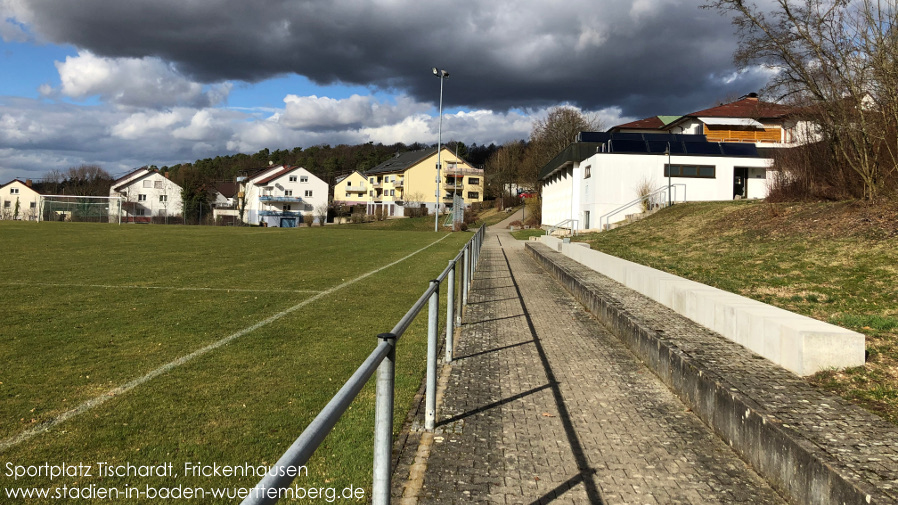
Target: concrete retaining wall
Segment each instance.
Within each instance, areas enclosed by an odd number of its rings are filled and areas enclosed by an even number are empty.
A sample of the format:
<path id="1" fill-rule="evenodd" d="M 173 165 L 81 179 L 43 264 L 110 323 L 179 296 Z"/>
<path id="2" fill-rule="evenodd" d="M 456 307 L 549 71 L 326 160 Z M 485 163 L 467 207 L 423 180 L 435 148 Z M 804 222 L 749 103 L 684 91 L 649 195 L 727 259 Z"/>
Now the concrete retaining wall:
<path id="1" fill-rule="evenodd" d="M 540 236 L 540 242 L 574 260 L 662 304 L 787 369 L 801 376 L 808 376 L 825 369 L 863 366 L 865 361 L 865 338 L 862 334 L 775 307 L 767 304 L 589 249 L 588 244 L 566 243 L 556 237 Z"/>
<path id="2" fill-rule="evenodd" d="M 527 251 L 535 259 L 629 347 L 706 423 L 761 475 L 792 502 L 804 504 L 840 505 L 873 503 L 892 504 L 897 503 L 891 496 L 891 486 L 881 490 L 858 476 L 855 463 L 847 464 L 812 441 L 814 434 L 810 437 L 795 427 L 791 427 L 767 410 L 763 401 L 745 394 L 713 369 L 694 359 L 628 310 L 626 304 L 596 290 L 585 273 L 572 268 L 573 263 L 547 248 L 528 244 Z M 868 425 L 878 424 L 861 419 L 860 424 Z M 878 440 L 864 440 L 876 444 Z M 884 431 L 890 436 L 894 431 Z M 846 428 L 852 423 L 844 422 Z"/>

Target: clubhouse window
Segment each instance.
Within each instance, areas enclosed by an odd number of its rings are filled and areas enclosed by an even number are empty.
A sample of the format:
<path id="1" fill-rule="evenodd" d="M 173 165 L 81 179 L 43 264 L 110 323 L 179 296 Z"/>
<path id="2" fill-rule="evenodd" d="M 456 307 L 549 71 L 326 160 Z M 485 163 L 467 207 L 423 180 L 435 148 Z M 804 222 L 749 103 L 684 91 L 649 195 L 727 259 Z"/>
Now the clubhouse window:
<path id="1" fill-rule="evenodd" d="M 665 164 L 664 175 L 666 177 L 707 178 L 715 178 L 716 174 L 716 167 L 711 165 L 705 165 Z"/>

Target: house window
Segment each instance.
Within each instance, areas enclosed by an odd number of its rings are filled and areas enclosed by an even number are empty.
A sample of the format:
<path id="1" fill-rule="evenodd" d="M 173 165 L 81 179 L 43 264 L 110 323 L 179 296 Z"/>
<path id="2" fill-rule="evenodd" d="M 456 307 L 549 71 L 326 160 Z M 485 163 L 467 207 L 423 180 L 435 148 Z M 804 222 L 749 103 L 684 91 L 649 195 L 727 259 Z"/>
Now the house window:
<path id="1" fill-rule="evenodd" d="M 143 188 L 152 188 L 153 186 L 153 181 L 149 180 L 144 180 L 143 183 Z"/>
<path id="2" fill-rule="evenodd" d="M 298 177 L 294 175 L 290 175 L 292 176 L 289 176 L 289 182 L 296 182 L 298 179 Z"/>
<path id="3" fill-rule="evenodd" d="M 19 194 L 19 188 L 10 188 L 10 193 L 13 194 Z"/>
<path id="4" fill-rule="evenodd" d="M 305 190 L 305 197 L 312 197 L 313 195 L 313 191 L 311 190 Z"/>
<path id="5" fill-rule="evenodd" d="M 307 183 L 308 181 L 308 176 L 300 176 L 300 183 Z"/>
<path id="6" fill-rule="evenodd" d="M 147 195 L 145 194 L 139 194 L 138 197 L 138 201 L 140 202 L 147 201 Z"/>
<path id="7" fill-rule="evenodd" d="M 471 177 L 469 177 L 468 182 L 472 185 L 479 185 L 480 183 L 480 182 L 479 178 Z"/>
<path id="8" fill-rule="evenodd" d="M 665 164 L 664 175 L 666 177 L 709 178 L 715 178 L 716 174 L 716 167 L 711 165 L 685 165 L 672 164 L 674 165 Z"/>
<path id="9" fill-rule="evenodd" d="M 283 205 L 282 208 L 283 211 L 290 211 L 291 209 L 291 205 Z"/>
<path id="10" fill-rule="evenodd" d="M 11 204 L 11 201 L 5 201 L 3 206 L 5 207 L 3 208 L 10 208 Z"/>
<path id="11" fill-rule="evenodd" d="M 293 191 L 291 190 L 285 190 L 285 196 L 291 196 L 293 195 Z"/>
<path id="12" fill-rule="evenodd" d="M 154 188 L 157 189 L 164 189 L 164 182 L 162 181 L 155 181 L 154 184 Z"/>
<path id="13" fill-rule="evenodd" d="M 167 195 L 162 194 L 164 195 L 159 195 L 159 199 L 160 203 L 164 203 L 168 201 L 167 199 Z"/>
<path id="14" fill-rule="evenodd" d="M 584 169 L 584 179 L 592 177 L 591 176 L 591 166 L 586 166 Z"/>
<path id="15" fill-rule="evenodd" d="M 370 192 L 369 190 L 369 196 L 373 197 L 375 193 L 372 189 Z"/>
<path id="16" fill-rule="evenodd" d="M 30 202 L 30 206 L 28 206 L 32 209 L 36 208 L 36 202 L 32 202 L 34 201 Z"/>
<path id="17" fill-rule="evenodd" d="M 145 209 L 141 208 L 137 208 L 135 214 L 137 216 L 144 216 L 145 214 Z"/>
<path id="18" fill-rule="evenodd" d="M 479 197 L 479 192 L 468 192 L 466 196 L 470 199 L 478 199 Z"/>
<path id="19" fill-rule="evenodd" d="M 370 183 L 374 184 L 375 182 L 375 177 L 370 177 L 369 180 Z"/>
<path id="20" fill-rule="evenodd" d="M 395 196 L 395 190 L 390 190 L 390 195 L 388 196 Z"/>

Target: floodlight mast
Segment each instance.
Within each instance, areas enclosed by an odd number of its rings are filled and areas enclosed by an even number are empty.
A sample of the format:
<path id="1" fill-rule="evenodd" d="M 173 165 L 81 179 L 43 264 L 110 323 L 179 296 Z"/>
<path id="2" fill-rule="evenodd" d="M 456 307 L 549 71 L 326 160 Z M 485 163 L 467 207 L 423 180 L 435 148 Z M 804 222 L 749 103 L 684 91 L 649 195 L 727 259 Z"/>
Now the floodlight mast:
<path id="1" fill-rule="evenodd" d="M 442 115 L 443 80 L 449 76 L 448 72 L 442 69 L 438 69 L 437 67 L 432 67 L 432 71 L 434 75 L 440 78 L 439 120 L 438 143 L 437 156 L 438 154 L 437 167 L 436 187 L 435 194 L 435 232 L 439 232 L 438 222 L 439 218 L 440 198 L 439 190 L 440 184 L 441 156 L 441 139 Z"/>

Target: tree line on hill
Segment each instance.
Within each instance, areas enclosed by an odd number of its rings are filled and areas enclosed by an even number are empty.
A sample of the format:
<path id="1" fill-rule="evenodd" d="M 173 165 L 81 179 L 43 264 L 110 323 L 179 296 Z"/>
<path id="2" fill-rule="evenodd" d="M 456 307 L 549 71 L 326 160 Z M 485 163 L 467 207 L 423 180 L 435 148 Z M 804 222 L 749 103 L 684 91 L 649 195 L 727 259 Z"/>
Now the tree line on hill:
<path id="1" fill-rule="evenodd" d="M 364 171 L 374 167 L 400 153 L 432 148 L 437 146 L 418 143 L 408 145 L 401 143 L 387 145 L 370 143 L 356 145 L 321 145 L 302 148 L 272 150 L 265 148 L 253 154 L 240 153 L 197 160 L 193 162 L 166 166 L 147 165 L 147 168 L 157 169 L 185 188 L 204 188 L 217 181 L 234 181 L 237 176 L 273 165 L 302 166 L 329 184 L 333 184 L 336 178 L 350 173 L 355 170 Z M 87 196 L 108 196 L 114 177 L 98 165 L 80 165 L 64 170 L 50 170 L 34 183 L 35 189 L 42 193 Z M 450 141 L 444 145 L 475 166 L 482 167 L 491 155 L 499 149 L 496 145 L 466 144 L 460 141 Z"/>
<path id="2" fill-rule="evenodd" d="M 266 148 L 252 154 L 240 153 L 197 160 L 193 162 L 160 167 L 153 165 L 146 166 L 161 172 L 182 188 L 183 215 L 187 222 L 210 213 L 209 190 L 216 181 L 234 181 L 236 177 L 273 165 L 302 166 L 332 186 L 339 177 L 357 170 L 363 172 L 403 152 L 433 148 L 437 145 L 396 143 L 391 145 L 370 142 L 358 145 L 323 145 L 301 148 L 271 150 Z M 501 199 L 508 204 L 515 202 L 518 190 L 537 191 L 539 170 L 559 152 L 569 145 L 580 131 L 594 131 L 602 128 L 596 118 L 585 114 L 573 107 L 562 106 L 551 109 L 545 118 L 535 120 L 528 139 L 509 142 L 501 146 L 470 144 L 452 140 L 443 145 L 474 166 L 485 169 L 485 199 Z M 36 190 L 45 194 L 108 196 L 115 178 L 98 165 L 81 165 L 64 171 L 52 170 L 34 184 Z"/>

